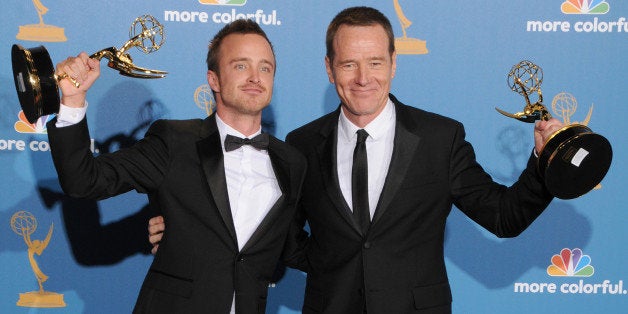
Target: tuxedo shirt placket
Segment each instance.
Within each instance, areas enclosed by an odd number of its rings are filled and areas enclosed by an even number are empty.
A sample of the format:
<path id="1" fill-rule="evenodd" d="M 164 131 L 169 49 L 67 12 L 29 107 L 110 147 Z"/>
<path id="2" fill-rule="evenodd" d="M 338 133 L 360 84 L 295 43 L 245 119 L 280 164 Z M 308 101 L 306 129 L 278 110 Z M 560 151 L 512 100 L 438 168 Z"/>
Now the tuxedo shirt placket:
<path id="1" fill-rule="evenodd" d="M 223 144 L 224 166 L 229 202 L 237 239 L 238 250 L 242 249 L 275 202 L 277 201 L 281 194 L 280 188 L 272 167 L 271 161 L 267 151 L 259 151 L 248 144 L 227 153 Z M 246 137 L 224 123 L 217 115 L 216 120 L 221 137 L 221 144 L 224 143 L 227 134 L 239 137 Z M 230 313 L 235 313 L 235 292 Z M 259 132 L 250 136 L 256 136 Z"/>

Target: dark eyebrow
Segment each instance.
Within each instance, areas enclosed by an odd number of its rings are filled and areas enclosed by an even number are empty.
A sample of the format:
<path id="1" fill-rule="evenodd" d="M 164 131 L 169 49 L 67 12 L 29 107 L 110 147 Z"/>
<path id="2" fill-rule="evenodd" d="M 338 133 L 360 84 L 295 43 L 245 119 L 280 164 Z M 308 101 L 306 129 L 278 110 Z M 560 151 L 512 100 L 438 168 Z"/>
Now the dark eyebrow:
<path id="1" fill-rule="evenodd" d="M 347 59 L 343 60 L 337 60 L 338 63 L 336 64 L 341 65 L 349 63 L 356 63 L 358 62 L 354 59 Z M 369 62 L 374 61 L 386 61 L 386 58 L 382 56 L 377 56 L 379 57 L 373 57 L 368 59 Z"/>

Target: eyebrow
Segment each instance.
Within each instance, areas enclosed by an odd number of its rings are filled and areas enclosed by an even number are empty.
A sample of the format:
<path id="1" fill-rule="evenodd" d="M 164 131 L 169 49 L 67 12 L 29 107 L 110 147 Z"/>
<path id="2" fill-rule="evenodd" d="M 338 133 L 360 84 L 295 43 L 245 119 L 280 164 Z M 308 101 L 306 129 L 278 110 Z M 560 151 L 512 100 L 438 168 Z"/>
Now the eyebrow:
<path id="1" fill-rule="evenodd" d="M 246 62 L 250 62 L 254 61 L 250 58 L 246 57 L 242 57 L 240 58 L 236 58 L 230 61 L 229 64 L 231 64 L 244 61 Z M 273 67 L 275 66 L 275 63 L 267 59 L 263 59 L 262 58 L 261 63 L 267 64 Z"/>
<path id="2" fill-rule="evenodd" d="M 357 63 L 357 60 L 355 59 L 346 59 L 344 60 L 338 60 L 338 64 L 356 63 Z M 386 61 L 386 57 L 378 56 L 380 57 L 372 57 L 367 59 L 367 61 Z"/>

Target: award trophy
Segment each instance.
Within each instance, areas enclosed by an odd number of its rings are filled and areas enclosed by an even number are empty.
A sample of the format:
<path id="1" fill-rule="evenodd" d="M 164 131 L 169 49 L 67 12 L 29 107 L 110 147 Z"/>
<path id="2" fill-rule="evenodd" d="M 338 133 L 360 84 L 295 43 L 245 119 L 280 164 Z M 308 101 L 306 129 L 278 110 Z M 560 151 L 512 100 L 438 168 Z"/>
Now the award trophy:
<path id="1" fill-rule="evenodd" d="M 585 125 L 574 123 L 565 126 L 551 135 L 538 154 L 537 167 L 550 193 L 559 199 L 570 199 L 578 197 L 586 193 L 599 184 L 606 174 L 610 166 L 612 158 L 612 149 L 608 140 L 604 137 L 593 132 Z M 551 115 L 542 103 L 543 99 L 540 87 L 543 80 L 543 73 L 540 67 L 529 61 L 522 61 L 513 66 L 508 75 L 508 83 L 511 89 L 524 97 L 526 101 L 523 111 L 512 114 L 496 108 L 497 111 L 506 116 L 523 122 L 532 123 L 538 120 L 551 120 Z M 538 95 L 537 101 L 532 104 L 530 98 L 534 94 Z"/>
<path id="2" fill-rule="evenodd" d="M 60 100 L 57 83 L 63 79 L 69 79 L 78 88 L 79 84 L 72 78 L 64 74 L 57 76 L 50 57 L 46 49 L 42 46 L 26 49 L 16 43 L 12 48 L 12 64 L 15 84 L 21 107 L 28 121 L 33 124 L 39 117 L 58 112 Z M 147 69 L 134 65 L 131 56 L 127 51 L 134 46 L 147 54 L 158 50 L 164 42 L 163 26 L 153 17 L 149 15 L 144 15 L 135 19 L 131 26 L 129 40 L 120 48 L 110 47 L 94 53 L 89 57 L 99 60 L 105 58 L 109 60 L 108 67 L 118 70 L 121 75 L 144 79 L 163 78 L 168 73 L 163 71 Z"/>
<path id="3" fill-rule="evenodd" d="M 44 290 L 43 283 L 47 281 L 49 277 L 41 271 L 35 259 L 35 255 L 41 255 L 50 242 L 53 230 L 53 225 L 50 226 L 47 236 L 44 240 L 32 240 L 31 236 L 37 228 L 37 221 L 31 213 L 26 211 L 19 211 L 12 216 L 10 221 L 12 230 L 24 239 L 28 249 L 28 258 L 34 274 L 39 286 L 39 290 L 19 294 L 18 306 L 28 307 L 45 308 L 65 307 L 66 305 L 63 299 L 63 294 Z"/>

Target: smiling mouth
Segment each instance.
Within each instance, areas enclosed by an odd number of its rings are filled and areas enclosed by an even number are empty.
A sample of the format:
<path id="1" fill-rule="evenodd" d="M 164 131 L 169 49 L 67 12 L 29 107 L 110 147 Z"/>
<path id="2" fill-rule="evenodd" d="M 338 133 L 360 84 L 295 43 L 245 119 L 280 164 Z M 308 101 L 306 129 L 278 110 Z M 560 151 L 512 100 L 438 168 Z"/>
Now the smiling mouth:
<path id="1" fill-rule="evenodd" d="M 264 89 L 257 86 L 244 86 L 243 88 L 242 86 L 242 91 L 247 92 L 245 93 L 261 94 L 264 90 Z"/>
<path id="2" fill-rule="evenodd" d="M 371 89 L 363 89 L 365 90 L 359 89 L 361 90 L 352 90 L 352 93 L 359 95 L 367 94 L 375 92 L 377 90 Z"/>

